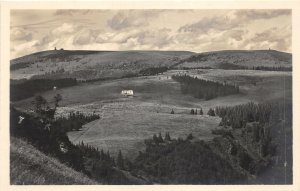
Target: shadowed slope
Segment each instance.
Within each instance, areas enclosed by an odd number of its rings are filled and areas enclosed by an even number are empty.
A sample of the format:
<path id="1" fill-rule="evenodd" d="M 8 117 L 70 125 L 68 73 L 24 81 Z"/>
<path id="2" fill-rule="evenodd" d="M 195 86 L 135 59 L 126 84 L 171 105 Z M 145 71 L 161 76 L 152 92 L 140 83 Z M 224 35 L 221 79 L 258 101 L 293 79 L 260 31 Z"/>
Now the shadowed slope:
<path id="1" fill-rule="evenodd" d="M 11 184 L 14 185 L 22 184 L 29 185 L 40 185 L 47 184 L 45 185 L 58 184 L 62 184 L 60 185 L 69 184 L 83 185 L 88 184 L 100 184 L 95 181 L 90 179 L 85 175 L 72 169 L 61 163 L 58 160 L 44 154 L 25 141 L 17 138 L 11 137 L 11 141 L 10 166 L 10 170 Z"/>

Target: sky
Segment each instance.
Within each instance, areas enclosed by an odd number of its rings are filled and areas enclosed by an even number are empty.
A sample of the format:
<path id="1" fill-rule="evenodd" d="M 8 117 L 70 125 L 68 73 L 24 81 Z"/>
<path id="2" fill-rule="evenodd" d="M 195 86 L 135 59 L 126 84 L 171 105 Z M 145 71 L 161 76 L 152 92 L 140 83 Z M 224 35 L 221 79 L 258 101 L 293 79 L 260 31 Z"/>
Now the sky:
<path id="1" fill-rule="evenodd" d="M 10 25 L 11 58 L 15 58 L 40 51 L 52 50 L 56 47 L 71 50 L 183 50 L 197 52 L 203 52 L 219 50 L 233 50 L 240 49 L 244 50 L 265 49 L 274 49 L 286 52 L 291 52 L 292 44 L 292 21 L 291 10 L 283 10 L 285 9 L 273 10 L 203 10 L 199 9 L 191 10 L 175 10 L 157 9 L 155 10 L 146 9 L 142 10 L 12 10 Z"/>

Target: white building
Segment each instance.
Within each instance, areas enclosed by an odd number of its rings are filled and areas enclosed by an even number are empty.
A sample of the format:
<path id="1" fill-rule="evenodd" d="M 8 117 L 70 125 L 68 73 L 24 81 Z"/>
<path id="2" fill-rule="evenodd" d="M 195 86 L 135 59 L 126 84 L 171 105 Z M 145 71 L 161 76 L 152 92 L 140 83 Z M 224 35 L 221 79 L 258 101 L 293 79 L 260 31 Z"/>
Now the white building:
<path id="1" fill-rule="evenodd" d="M 133 90 L 122 90 L 121 93 L 121 95 L 126 96 L 133 96 Z"/>

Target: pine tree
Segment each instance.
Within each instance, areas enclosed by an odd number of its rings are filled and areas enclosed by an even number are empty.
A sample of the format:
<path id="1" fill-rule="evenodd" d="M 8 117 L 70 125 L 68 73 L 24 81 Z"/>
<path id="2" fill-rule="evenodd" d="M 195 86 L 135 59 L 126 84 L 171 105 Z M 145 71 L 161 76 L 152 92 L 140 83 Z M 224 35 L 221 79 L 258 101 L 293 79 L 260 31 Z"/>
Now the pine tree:
<path id="1" fill-rule="evenodd" d="M 194 112 L 194 108 L 193 110 L 192 108 L 190 114 L 192 114 L 193 116 Z"/>
<path id="2" fill-rule="evenodd" d="M 210 108 L 207 114 L 210 116 L 215 116 L 215 114 L 214 110 Z"/>
<path id="3" fill-rule="evenodd" d="M 55 105 L 55 107 L 58 107 L 58 103 L 62 100 L 62 96 L 60 94 L 56 94 L 54 97 Z"/>
<path id="4" fill-rule="evenodd" d="M 124 161 L 121 150 L 120 149 L 117 157 L 117 165 L 120 169 L 124 169 Z"/>
<path id="5" fill-rule="evenodd" d="M 191 132 L 187 137 L 187 140 L 192 140 L 194 138 Z"/>
<path id="6" fill-rule="evenodd" d="M 158 138 L 156 134 L 155 135 L 154 133 L 153 138 L 154 143 L 158 143 Z"/>
<path id="7" fill-rule="evenodd" d="M 174 110 L 172 108 L 171 114 L 174 114 Z"/>
<path id="8" fill-rule="evenodd" d="M 159 133 L 158 138 L 158 142 L 161 143 L 163 142 L 163 139 L 161 133 Z"/>
<path id="9" fill-rule="evenodd" d="M 202 115 L 203 115 L 203 111 L 201 107 L 199 114 Z"/>
<path id="10" fill-rule="evenodd" d="M 163 140 L 167 141 L 171 141 L 171 138 L 168 132 L 165 134 L 165 139 Z"/>

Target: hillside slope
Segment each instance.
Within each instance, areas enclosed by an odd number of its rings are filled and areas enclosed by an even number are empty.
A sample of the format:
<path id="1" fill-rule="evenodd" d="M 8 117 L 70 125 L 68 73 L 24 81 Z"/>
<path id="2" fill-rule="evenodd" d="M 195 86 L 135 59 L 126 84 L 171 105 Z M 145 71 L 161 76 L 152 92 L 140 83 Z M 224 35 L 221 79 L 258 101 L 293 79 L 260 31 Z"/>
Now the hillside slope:
<path id="1" fill-rule="evenodd" d="M 34 76 L 40 78 L 55 78 L 70 77 L 83 80 L 90 79 L 112 77 L 116 78 L 135 74 L 144 69 L 154 67 L 170 66 L 176 63 L 181 59 L 186 58 L 194 53 L 186 51 L 89 51 L 54 50 L 50 51 L 45 51 L 36 53 L 15 59 L 11 60 L 11 78 L 14 79 L 29 78 Z"/>
<path id="2" fill-rule="evenodd" d="M 44 154 L 31 145 L 25 141 L 18 138 L 11 137 L 10 156 L 10 180 L 12 185 L 17 185 L 21 184 L 30 185 L 42 185 L 61 184 L 59 185 L 70 184 L 82 185 L 89 184 L 100 184 L 95 181 L 90 179 L 85 175 L 72 169 L 61 163 L 58 160 Z"/>
<path id="3" fill-rule="evenodd" d="M 273 50 L 253 50 L 249 51 L 243 50 L 226 50 L 222 51 L 208 52 L 192 55 L 188 58 L 182 60 L 178 63 L 172 67 L 179 68 L 191 68 L 204 67 L 224 69 L 237 69 L 250 68 L 259 66 L 272 67 L 292 67 L 292 54 Z"/>

